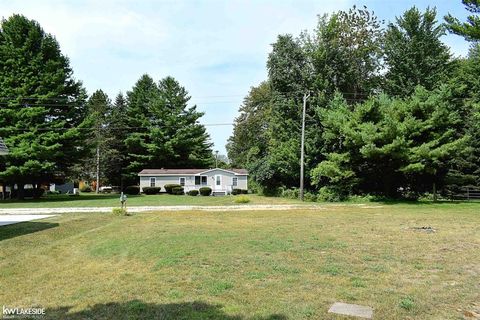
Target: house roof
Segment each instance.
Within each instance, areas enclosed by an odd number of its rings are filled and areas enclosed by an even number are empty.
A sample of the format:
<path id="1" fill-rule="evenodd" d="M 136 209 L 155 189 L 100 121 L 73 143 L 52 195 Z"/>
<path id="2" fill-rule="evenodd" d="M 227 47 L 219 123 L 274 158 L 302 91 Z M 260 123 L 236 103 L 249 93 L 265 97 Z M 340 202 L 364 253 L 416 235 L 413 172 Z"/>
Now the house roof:
<path id="1" fill-rule="evenodd" d="M 200 169 L 145 169 L 140 172 L 139 175 L 195 175 L 205 173 L 209 171 L 218 170 L 235 173 L 237 175 L 248 175 L 248 171 L 245 169 L 225 169 L 219 168 L 207 169 L 204 168 Z"/>
<path id="2" fill-rule="evenodd" d="M 9 153 L 9 151 L 2 139 L 0 137 L 0 155 L 5 155 Z"/>

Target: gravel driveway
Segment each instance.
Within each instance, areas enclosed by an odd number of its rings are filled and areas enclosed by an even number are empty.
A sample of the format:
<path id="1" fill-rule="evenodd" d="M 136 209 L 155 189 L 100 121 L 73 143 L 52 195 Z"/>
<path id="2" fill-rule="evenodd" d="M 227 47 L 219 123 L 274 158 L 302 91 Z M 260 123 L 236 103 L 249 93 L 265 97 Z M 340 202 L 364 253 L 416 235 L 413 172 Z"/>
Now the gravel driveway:
<path id="1" fill-rule="evenodd" d="M 239 205 L 217 206 L 136 206 L 128 207 L 127 210 L 134 213 L 138 212 L 159 211 L 230 211 L 263 210 L 282 210 L 305 209 L 320 210 L 325 208 L 325 206 L 310 204 L 304 205 L 301 204 L 297 205 Z M 0 215 L 21 215 L 44 214 L 75 213 L 104 212 L 111 212 L 114 207 L 67 207 L 63 208 L 16 208 L 0 209 Z"/>

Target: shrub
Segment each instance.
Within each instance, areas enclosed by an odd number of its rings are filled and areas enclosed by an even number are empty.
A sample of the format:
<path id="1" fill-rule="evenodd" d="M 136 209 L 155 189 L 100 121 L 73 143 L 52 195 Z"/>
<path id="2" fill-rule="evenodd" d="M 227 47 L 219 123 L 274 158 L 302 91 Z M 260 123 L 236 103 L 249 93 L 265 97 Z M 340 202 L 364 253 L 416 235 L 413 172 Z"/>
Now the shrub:
<path id="1" fill-rule="evenodd" d="M 164 187 L 166 192 L 169 194 L 173 194 L 173 188 L 180 187 L 182 186 L 178 184 L 166 184 Z"/>
<path id="2" fill-rule="evenodd" d="M 35 189 L 27 188 L 29 189 L 24 189 L 24 197 L 37 199 L 41 197 L 45 192 L 46 191 L 42 188 L 33 188 Z"/>
<path id="3" fill-rule="evenodd" d="M 247 196 L 241 195 L 242 196 L 235 197 L 234 200 L 235 203 L 249 203 L 250 201 L 250 200 Z"/>
<path id="4" fill-rule="evenodd" d="M 172 194 L 177 195 L 184 195 L 184 188 L 180 186 L 176 187 L 175 186 L 172 190 Z"/>
<path id="5" fill-rule="evenodd" d="M 212 191 L 213 190 L 209 187 L 202 187 L 199 189 L 200 195 L 204 196 L 208 196 L 211 195 Z"/>
<path id="6" fill-rule="evenodd" d="M 336 202 L 340 201 L 344 198 L 343 197 L 333 189 L 328 187 L 321 187 L 319 191 L 317 199 L 317 201 L 322 202 Z"/>
<path id="7" fill-rule="evenodd" d="M 244 189 L 240 189 L 234 188 L 231 193 L 232 195 L 247 194 L 248 194 L 248 190 Z"/>
<path id="8" fill-rule="evenodd" d="M 80 188 L 80 192 L 88 193 L 92 192 L 92 188 L 88 185 L 84 185 Z"/>
<path id="9" fill-rule="evenodd" d="M 127 216 L 128 214 L 127 209 L 123 208 L 113 208 L 112 211 L 113 214 L 119 216 Z"/>
<path id="10" fill-rule="evenodd" d="M 233 195 L 237 195 L 241 194 L 241 189 L 234 188 L 234 190 L 233 188 L 231 194 Z"/>
<path id="11" fill-rule="evenodd" d="M 304 195 L 304 200 L 308 202 L 315 202 L 317 200 L 317 196 L 313 193 L 309 192 L 305 192 Z"/>
<path id="12" fill-rule="evenodd" d="M 154 195 L 159 193 L 161 189 L 160 187 L 143 187 L 142 189 L 144 194 L 150 195 Z"/>
<path id="13" fill-rule="evenodd" d="M 198 190 L 191 190 L 187 192 L 188 195 L 193 196 L 198 196 L 199 192 Z"/>
<path id="14" fill-rule="evenodd" d="M 131 185 L 133 186 L 129 186 L 125 187 L 124 192 L 125 194 L 130 195 L 138 195 L 140 192 L 140 187 L 135 185 Z"/>
<path id="15" fill-rule="evenodd" d="M 293 199 L 298 199 L 299 197 L 299 189 L 297 188 L 293 188 L 291 189 L 284 189 L 281 194 L 282 197 Z"/>

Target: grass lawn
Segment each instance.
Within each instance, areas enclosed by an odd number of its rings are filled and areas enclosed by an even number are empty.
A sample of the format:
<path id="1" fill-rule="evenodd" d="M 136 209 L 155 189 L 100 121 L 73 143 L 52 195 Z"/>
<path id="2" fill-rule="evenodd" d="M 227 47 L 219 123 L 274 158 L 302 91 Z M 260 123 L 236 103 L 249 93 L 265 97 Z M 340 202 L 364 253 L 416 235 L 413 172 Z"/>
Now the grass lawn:
<path id="1" fill-rule="evenodd" d="M 480 300 L 480 204 L 401 204 L 365 207 L 351 206 L 330 206 L 320 210 L 217 212 L 154 212 L 119 218 L 108 214 L 68 214 L 40 221 L 0 227 L 0 303 L 6 306 L 46 307 L 46 318 L 63 319 L 345 319 L 327 313 L 328 308 L 337 301 L 373 306 L 375 319 L 462 319 L 464 313 L 476 309 Z M 432 226 L 437 231 L 430 233 L 412 228 Z"/>
<path id="2" fill-rule="evenodd" d="M 16 200 L 0 200 L 0 208 L 43 208 L 47 207 L 51 208 L 66 207 L 108 207 L 119 206 L 119 194 L 87 194 L 85 193 L 79 196 L 55 195 L 50 195 L 40 198 L 42 199 L 20 201 Z M 196 196 L 196 197 L 185 195 L 181 196 L 177 195 L 161 194 L 157 195 L 128 195 L 127 206 L 154 206 L 177 205 L 236 205 L 233 200 L 235 196 L 222 196 L 212 197 Z M 267 197 L 256 195 L 247 195 L 250 199 L 249 204 L 297 204 L 301 203 L 299 200 L 274 197 Z"/>

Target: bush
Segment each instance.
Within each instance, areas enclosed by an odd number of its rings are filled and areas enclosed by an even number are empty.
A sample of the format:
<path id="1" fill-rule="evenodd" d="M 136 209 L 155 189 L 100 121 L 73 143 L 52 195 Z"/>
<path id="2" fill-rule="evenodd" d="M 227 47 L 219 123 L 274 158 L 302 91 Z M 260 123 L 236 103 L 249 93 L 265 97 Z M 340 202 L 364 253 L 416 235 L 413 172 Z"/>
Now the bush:
<path id="1" fill-rule="evenodd" d="M 169 194 L 173 194 L 173 188 L 179 187 L 183 187 L 181 185 L 177 184 L 166 184 L 164 187 L 166 192 Z"/>
<path id="2" fill-rule="evenodd" d="M 92 192 L 92 188 L 88 185 L 84 185 L 80 188 L 80 192 L 88 193 Z"/>
<path id="3" fill-rule="evenodd" d="M 234 200 L 235 203 L 249 203 L 250 201 L 250 200 L 247 196 L 241 195 L 242 196 L 235 197 Z"/>
<path id="4" fill-rule="evenodd" d="M 232 195 L 247 194 L 248 194 L 248 190 L 244 189 L 240 189 L 234 188 L 231 193 Z"/>
<path id="5" fill-rule="evenodd" d="M 209 187 L 202 187 L 199 189 L 200 195 L 205 196 L 210 196 L 212 192 L 212 189 Z"/>
<path id="6" fill-rule="evenodd" d="M 293 199 L 298 199 L 299 197 L 299 189 L 297 188 L 293 188 L 291 189 L 284 189 L 281 194 L 282 197 Z"/>
<path id="7" fill-rule="evenodd" d="M 37 199 L 44 195 L 45 191 L 43 188 L 37 188 L 33 189 L 29 188 L 30 189 L 24 189 L 24 197 L 29 198 L 33 198 Z"/>
<path id="8" fill-rule="evenodd" d="M 336 202 L 340 201 L 344 199 L 340 194 L 333 189 L 328 187 L 322 187 L 319 191 L 317 198 L 317 201 L 322 202 Z"/>
<path id="9" fill-rule="evenodd" d="M 309 192 L 305 192 L 304 195 L 304 200 L 308 202 L 315 202 L 317 200 L 317 196 L 313 193 Z"/>
<path id="10" fill-rule="evenodd" d="M 198 190 L 191 190 L 187 192 L 188 195 L 193 196 L 198 196 L 199 192 Z"/>
<path id="11" fill-rule="evenodd" d="M 127 216 L 128 214 L 127 209 L 123 208 L 113 208 L 112 211 L 113 214 L 119 216 Z"/>
<path id="12" fill-rule="evenodd" d="M 142 189 L 144 194 L 150 195 L 154 195 L 159 193 L 161 189 L 160 187 L 143 187 Z"/>
<path id="13" fill-rule="evenodd" d="M 130 195 L 138 195 L 140 192 L 140 187 L 135 185 L 131 185 L 133 186 L 129 186 L 125 187 L 124 192 L 125 194 Z"/>
<path id="14" fill-rule="evenodd" d="M 184 188 L 180 186 L 176 187 L 175 186 L 172 190 L 172 194 L 177 195 L 184 195 Z"/>

